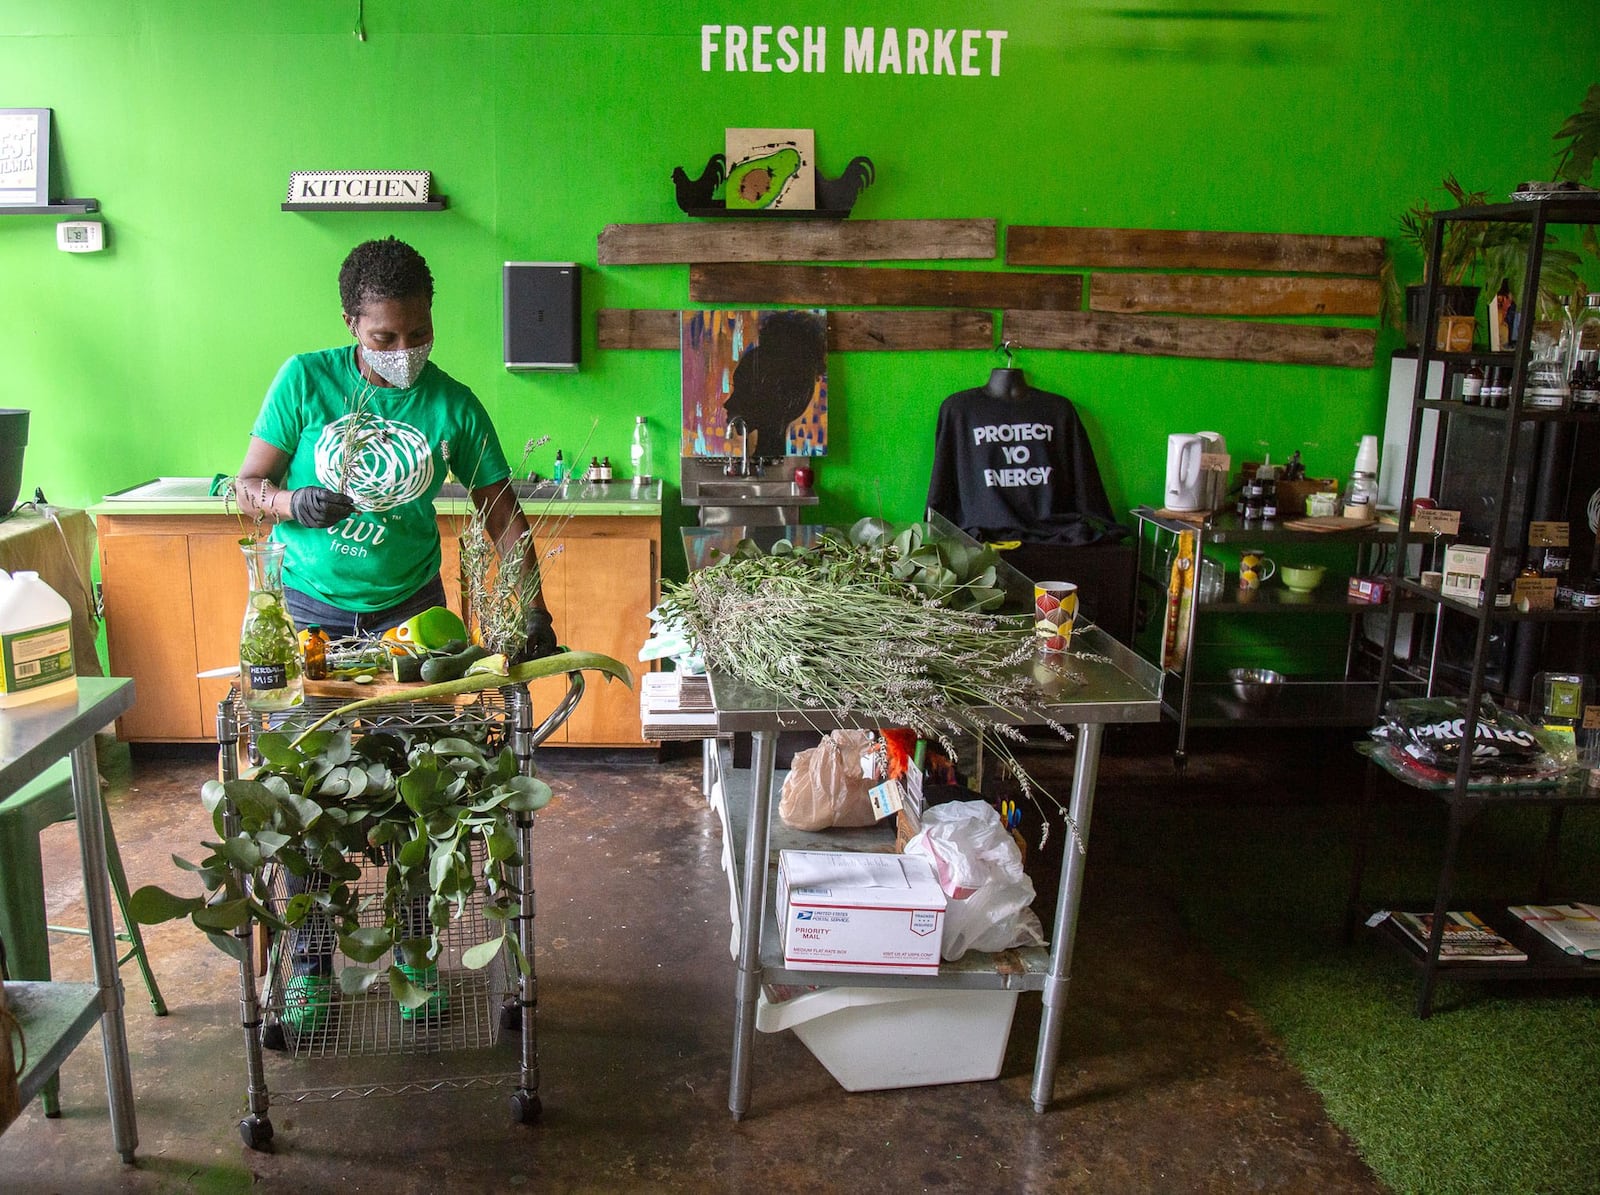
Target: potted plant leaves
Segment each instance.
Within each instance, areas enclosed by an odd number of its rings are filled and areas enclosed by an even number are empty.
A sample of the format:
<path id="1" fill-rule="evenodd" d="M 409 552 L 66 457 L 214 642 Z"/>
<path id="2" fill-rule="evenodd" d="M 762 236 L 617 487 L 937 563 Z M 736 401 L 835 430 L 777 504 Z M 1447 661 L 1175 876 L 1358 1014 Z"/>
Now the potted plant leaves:
<path id="1" fill-rule="evenodd" d="M 1382 270 L 1384 320 L 1404 329 L 1408 347 L 1420 345 L 1423 301 L 1429 277 L 1439 282 L 1440 316 L 1476 316 L 1481 287 L 1506 285 L 1513 291 L 1520 289 L 1526 270 L 1530 227 L 1524 222 L 1446 220 L 1437 260 L 1431 258 L 1436 217 L 1451 207 L 1435 207 L 1425 199 L 1407 210 L 1400 219 L 1401 239 L 1423 258 L 1424 281 L 1401 287 L 1392 258 L 1386 260 Z M 1578 258 L 1572 250 L 1547 242 L 1542 259 L 1538 292 L 1547 298 L 1576 286 Z M 1482 206 L 1491 202 L 1487 190 L 1467 190 L 1452 173 L 1441 184 L 1456 208 Z"/>

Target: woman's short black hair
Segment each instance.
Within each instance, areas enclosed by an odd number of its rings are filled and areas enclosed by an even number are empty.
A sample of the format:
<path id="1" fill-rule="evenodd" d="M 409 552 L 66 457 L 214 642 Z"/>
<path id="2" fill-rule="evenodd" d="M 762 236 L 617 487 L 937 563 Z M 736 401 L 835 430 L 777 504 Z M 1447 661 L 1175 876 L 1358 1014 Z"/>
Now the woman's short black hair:
<path id="1" fill-rule="evenodd" d="M 358 316 L 367 300 L 397 300 L 423 296 L 431 302 L 434 295 L 433 278 L 424 258 L 410 245 L 391 236 L 361 243 L 350 252 L 340 268 L 339 286 L 342 309 L 348 314 Z"/>

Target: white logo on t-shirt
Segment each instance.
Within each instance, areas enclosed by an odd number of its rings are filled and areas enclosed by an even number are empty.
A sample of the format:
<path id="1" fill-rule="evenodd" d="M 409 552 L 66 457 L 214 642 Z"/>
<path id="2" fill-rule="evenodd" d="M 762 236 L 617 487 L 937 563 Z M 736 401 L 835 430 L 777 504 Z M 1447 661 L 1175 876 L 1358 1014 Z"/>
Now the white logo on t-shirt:
<path id="1" fill-rule="evenodd" d="M 425 437 L 413 426 L 363 412 L 348 414 L 326 425 L 318 436 L 313 459 L 318 482 L 328 488 L 346 493 L 360 510 L 380 513 L 416 499 L 426 492 L 434 479 L 434 462 L 431 448 Z"/>

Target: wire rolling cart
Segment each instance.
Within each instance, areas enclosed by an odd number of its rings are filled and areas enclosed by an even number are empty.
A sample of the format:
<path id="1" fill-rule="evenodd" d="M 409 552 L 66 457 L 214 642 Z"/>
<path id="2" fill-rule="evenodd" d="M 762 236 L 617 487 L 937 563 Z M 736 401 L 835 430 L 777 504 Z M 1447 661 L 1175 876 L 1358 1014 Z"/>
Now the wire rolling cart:
<path id="1" fill-rule="evenodd" d="M 520 866 L 513 871 L 520 905 L 514 917 L 516 940 L 530 969 L 525 977 L 501 955 L 488 967 L 474 970 L 461 965 L 465 951 L 504 932 L 485 918 L 481 889 L 440 933 L 436 996 L 420 1009 L 403 1013 L 383 978 L 361 995 L 341 994 L 318 1009 L 299 1004 L 293 1017 L 284 1017 L 293 965 L 288 935 L 268 935 L 260 973 L 253 918 L 233 933 L 240 945 L 240 1021 L 244 1042 L 248 1113 L 238 1126 L 245 1144 L 256 1151 L 268 1148 L 274 1135 L 269 1106 L 516 1085 L 509 1099 L 513 1121 L 530 1124 L 540 1116 L 534 923 L 533 812 L 514 817 Z M 465 704 L 399 702 L 364 710 L 354 731 L 443 731 L 479 739 L 493 750 L 509 744 L 521 775 L 533 775 L 533 751 L 571 715 L 585 691 L 581 673 L 571 673 L 566 694 L 536 728 L 527 685 L 482 691 Z M 503 1031 L 519 1034 L 519 1066 L 513 1071 L 411 1079 L 344 1082 L 329 1086 L 269 1089 L 263 1049 L 279 1050 L 297 1062 L 465 1052 L 495 1047 Z M 267 729 L 266 715 L 246 710 L 236 685 L 217 707 L 219 772 L 223 781 L 239 779 L 250 758 L 255 737 Z M 367 904 L 374 923 L 381 924 L 385 864 L 355 854 L 346 858 L 362 869 L 356 892 L 378 897 Z M 262 900 L 270 908 L 281 909 L 289 894 L 283 869 L 272 868 Z M 313 719 L 344 704 L 344 699 L 308 696 L 292 717 Z M 239 831 L 239 815 L 230 800 L 223 804 L 224 831 L 231 836 Z M 331 925 L 321 952 L 337 961 L 341 958 Z M 473 843 L 472 865 L 481 878 L 484 863 L 482 843 Z"/>

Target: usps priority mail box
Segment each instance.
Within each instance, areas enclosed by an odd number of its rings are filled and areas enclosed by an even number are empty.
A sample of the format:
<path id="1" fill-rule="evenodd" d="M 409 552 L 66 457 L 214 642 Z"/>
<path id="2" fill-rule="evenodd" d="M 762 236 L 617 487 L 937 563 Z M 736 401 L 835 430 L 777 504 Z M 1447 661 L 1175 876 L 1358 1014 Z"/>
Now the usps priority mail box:
<path id="1" fill-rule="evenodd" d="M 918 856 L 787 850 L 780 852 L 778 910 L 786 967 L 861 973 L 932 974 L 938 971 L 946 901 L 929 861 Z"/>

